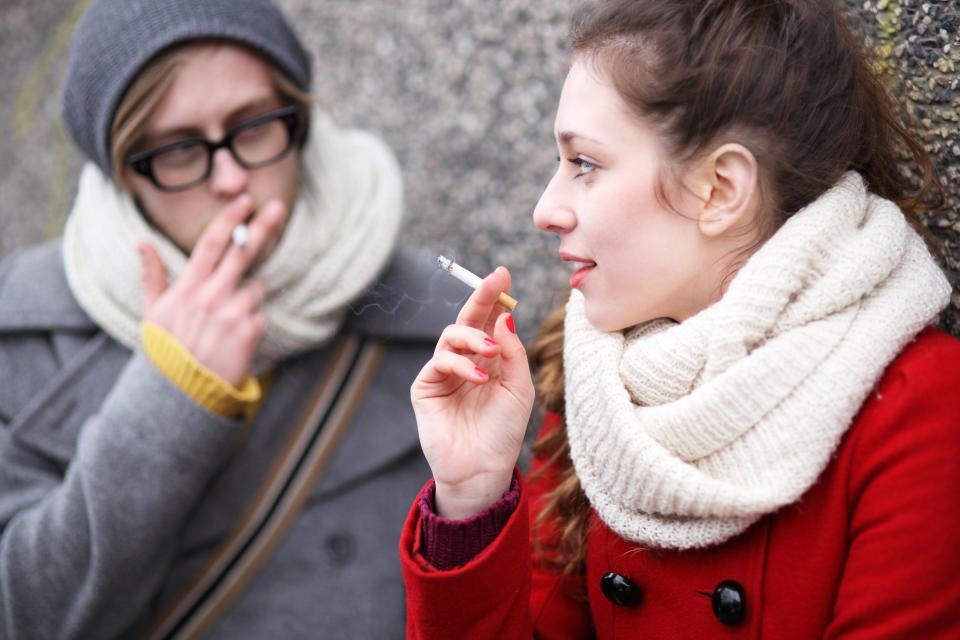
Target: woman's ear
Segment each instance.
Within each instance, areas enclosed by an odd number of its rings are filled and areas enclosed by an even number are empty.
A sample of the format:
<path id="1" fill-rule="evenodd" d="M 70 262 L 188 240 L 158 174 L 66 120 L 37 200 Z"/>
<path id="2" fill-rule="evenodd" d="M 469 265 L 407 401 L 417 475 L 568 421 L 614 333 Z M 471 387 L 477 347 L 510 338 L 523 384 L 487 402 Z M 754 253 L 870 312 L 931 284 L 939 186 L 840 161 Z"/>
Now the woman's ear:
<path id="1" fill-rule="evenodd" d="M 755 202 L 758 189 L 758 170 L 756 158 L 751 151 L 742 145 L 734 143 L 728 143 L 717 148 L 705 158 L 698 172 L 701 179 L 702 191 L 706 195 L 698 220 L 701 232 L 709 236 L 720 236 L 741 221 L 749 219 Z"/>

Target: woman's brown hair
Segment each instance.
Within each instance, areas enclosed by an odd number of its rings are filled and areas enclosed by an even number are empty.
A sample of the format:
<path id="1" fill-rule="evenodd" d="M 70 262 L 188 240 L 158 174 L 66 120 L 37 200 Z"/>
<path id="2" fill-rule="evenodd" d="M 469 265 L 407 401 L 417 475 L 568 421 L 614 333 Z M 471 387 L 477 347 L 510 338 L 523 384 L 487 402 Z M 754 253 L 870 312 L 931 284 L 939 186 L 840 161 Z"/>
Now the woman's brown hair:
<path id="1" fill-rule="evenodd" d="M 923 230 L 916 213 L 941 206 L 944 198 L 925 150 L 901 121 L 905 114 L 880 85 L 837 4 L 832 0 L 614 0 L 583 10 L 575 16 L 569 36 L 573 58 L 589 62 L 610 82 L 634 114 L 657 131 L 677 168 L 727 141 L 740 142 L 756 156 L 760 171 L 759 188 L 772 214 L 764 236 L 770 236 L 788 217 L 816 199 L 847 171 L 860 172 L 871 192 L 898 203 L 916 228 Z M 533 445 L 535 454 L 560 480 L 546 497 L 534 527 L 550 522 L 560 534 L 559 547 L 542 556 L 568 573 L 583 570 L 590 508 L 573 470 L 565 428 L 559 427 Z M 563 414 L 562 308 L 549 319 L 531 350 L 541 404 L 546 410 Z M 922 179 L 920 189 L 907 194 L 899 170 L 905 153 Z"/>

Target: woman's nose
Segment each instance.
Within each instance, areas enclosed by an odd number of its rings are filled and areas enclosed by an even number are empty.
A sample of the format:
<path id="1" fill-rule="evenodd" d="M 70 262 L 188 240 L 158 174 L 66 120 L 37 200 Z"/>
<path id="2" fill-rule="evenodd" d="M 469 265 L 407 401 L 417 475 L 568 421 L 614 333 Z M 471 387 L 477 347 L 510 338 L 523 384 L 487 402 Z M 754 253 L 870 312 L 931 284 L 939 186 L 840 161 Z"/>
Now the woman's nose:
<path id="1" fill-rule="evenodd" d="M 570 204 L 564 196 L 563 191 L 557 183 L 559 176 L 554 176 L 543 192 L 534 210 L 533 219 L 536 226 L 543 231 L 560 234 L 572 230 L 576 225 L 576 218 Z"/>
<path id="2" fill-rule="evenodd" d="M 240 165 L 227 148 L 220 148 L 214 154 L 212 160 L 213 165 L 209 179 L 211 188 L 216 194 L 229 198 L 240 194 L 246 189 L 249 179 L 249 170 Z"/>

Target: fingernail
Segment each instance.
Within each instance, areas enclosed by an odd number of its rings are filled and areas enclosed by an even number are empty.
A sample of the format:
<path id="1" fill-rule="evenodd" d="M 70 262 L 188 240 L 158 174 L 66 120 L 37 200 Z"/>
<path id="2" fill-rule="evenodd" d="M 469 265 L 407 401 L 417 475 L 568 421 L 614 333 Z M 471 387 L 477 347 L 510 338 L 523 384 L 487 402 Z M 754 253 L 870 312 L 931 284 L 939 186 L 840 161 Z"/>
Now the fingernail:
<path id="1" fill-rule="evenodd" d="M 475 367 L 475 373 L 480 376 L 485 378 L 489 375 L 484 370 L 478 367 Z"/>
<path id="2" fill-rule="evenodd" d="M 509 329 L 511 333 L 516 334 L 516 328 L 515 330 L 514 320 L 512 315 L 509 315 L 506 321 L 507 328 Z"/>
<path id="3" fill-rule="evenodd" d="M 488 338 L 483 339 L 483 344 L 486 346 L 496 346 L 496 342 Z"/>

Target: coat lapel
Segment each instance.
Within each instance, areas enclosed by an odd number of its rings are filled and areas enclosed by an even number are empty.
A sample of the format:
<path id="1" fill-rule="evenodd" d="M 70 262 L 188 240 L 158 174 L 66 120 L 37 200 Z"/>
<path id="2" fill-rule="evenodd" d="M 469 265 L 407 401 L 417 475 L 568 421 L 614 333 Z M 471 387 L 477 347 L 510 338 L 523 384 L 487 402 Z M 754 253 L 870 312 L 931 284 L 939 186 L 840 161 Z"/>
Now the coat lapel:
<path id="1" fill-rule="evenodd" d="M 84 422 L 97 411 L 130 357 L 130 351 L 113 341 L 104 332 L 98 332 L 73 356 L 17 414 L 10 426 L 13 436 L 26 445 L 65 464 L 73 457 L 78 436 Z"/>

